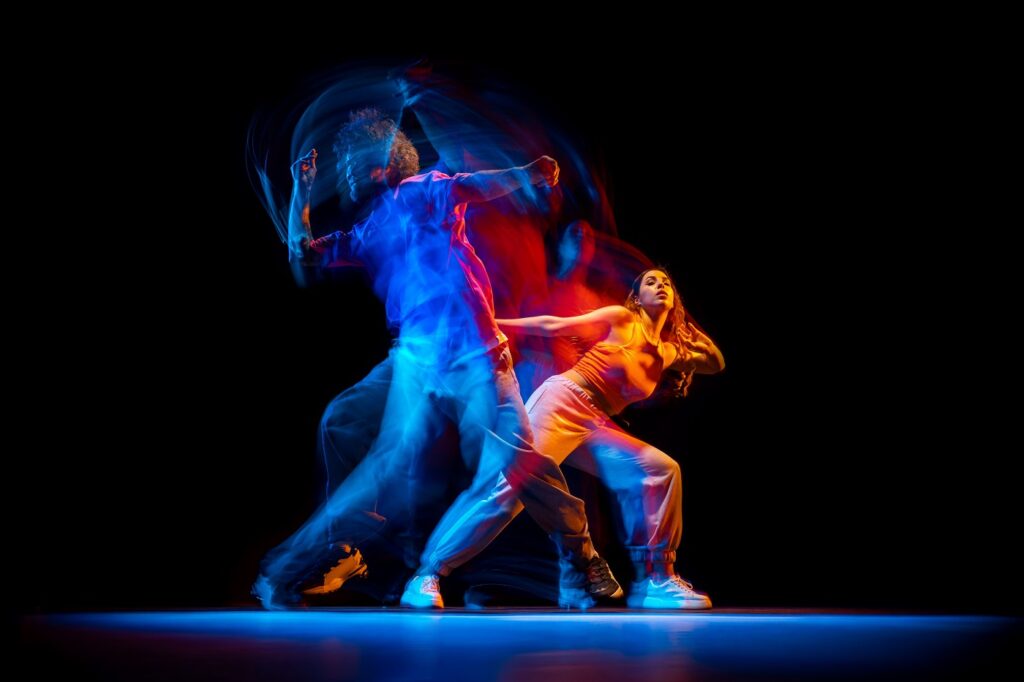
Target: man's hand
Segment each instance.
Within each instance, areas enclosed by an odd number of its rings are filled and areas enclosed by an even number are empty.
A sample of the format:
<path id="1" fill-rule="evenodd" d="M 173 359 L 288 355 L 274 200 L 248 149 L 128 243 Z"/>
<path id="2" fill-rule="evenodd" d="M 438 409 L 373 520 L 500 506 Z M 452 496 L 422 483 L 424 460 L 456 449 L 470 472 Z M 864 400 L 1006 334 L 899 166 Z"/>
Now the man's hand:
<path id="1" fill-rule="evenodd" d="M 324 236 L 306 243 L 306 247 L 312 252 L 318 255 L 324 254 L 336 242 L 341 238 L 342 233 L 336 232 Z"/>
<path id="2" fill-rule="evenodd" d="M 530 180 L 531 184 L 538 185 L 543 183 L 550 187 L 555 186 L 558 182 L 560 170 L 556 160 L 548 156 L 542 156 L 537 159 L 526 166 L 526 168 L 530 174 Z"/>
<path id="3" fill-rule="evenodd" d="M 305 234 L 297 233 L 293 235 L 289 235 L 288 245 L 292 260 L 297 260 L 303 264 L 314 264 L 318 258 L 319 254 L 311 251 L 309 237 Z"/>
<path id="4" fill-rule="evenodd" d="M 319 266 L 324 256 L 342 236 L 341 232 L 335 232 L 316 239 L 312 239 L 304 236 L 300 239 L 295 240 L 294 247 L 295 258 L 304 266 Z"/>
<path id="5" fill-rule="evenodd" d="M 312 148 L 307 154 L 293 163 L 291 169 L 293 180 L 304 188 L 308 193 L 311 189 L 316 176 L 316 161 L 318 154 L 316 149 Z"/>

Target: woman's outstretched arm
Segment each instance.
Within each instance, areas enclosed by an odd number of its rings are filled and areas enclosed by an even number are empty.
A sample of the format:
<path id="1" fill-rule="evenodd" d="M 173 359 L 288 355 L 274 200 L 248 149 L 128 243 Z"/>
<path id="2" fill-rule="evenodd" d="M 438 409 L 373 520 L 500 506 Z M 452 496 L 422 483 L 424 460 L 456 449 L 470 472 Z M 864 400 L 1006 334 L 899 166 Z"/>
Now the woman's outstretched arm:
<path id="1" fill-rule="evenodd" d="M 624 307 L 615 305 L 603 307 L 579 316 L 567 317 L 544 315 L 522 318 L 496 320 L 501 329 L 527 334 L 552 337 L 557 336 L 586 335 L 598 330 L 606 334 L 614 326 L 632 318 L 632 313 Z"/>

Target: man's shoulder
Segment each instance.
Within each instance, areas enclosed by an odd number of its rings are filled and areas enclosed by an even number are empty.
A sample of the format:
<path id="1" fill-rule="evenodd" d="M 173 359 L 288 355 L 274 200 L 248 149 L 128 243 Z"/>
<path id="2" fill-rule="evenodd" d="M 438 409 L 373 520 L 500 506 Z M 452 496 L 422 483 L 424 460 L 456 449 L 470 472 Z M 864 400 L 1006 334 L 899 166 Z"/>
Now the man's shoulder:
<path id="1" fill-rule="evenodd" d="M 452 177 L 440 171 L 433 170 L 424 173 L 408 177 L 400 182 L 395 191 L 395 197 L 399 204 L 411 208 L 426 202 L 436 206 L 450 202 L 450 190 Z"/>
<path id="2" fill-rule="evenodd" d="M 399 190 L 413 189 L 419 186 L 425 186 L 434 183 L 449 181 L 452 179 L 451 176 L 436 170 L 432 170 L 427 172 L 411 176 L 402 180 L 398 185 Z"/>

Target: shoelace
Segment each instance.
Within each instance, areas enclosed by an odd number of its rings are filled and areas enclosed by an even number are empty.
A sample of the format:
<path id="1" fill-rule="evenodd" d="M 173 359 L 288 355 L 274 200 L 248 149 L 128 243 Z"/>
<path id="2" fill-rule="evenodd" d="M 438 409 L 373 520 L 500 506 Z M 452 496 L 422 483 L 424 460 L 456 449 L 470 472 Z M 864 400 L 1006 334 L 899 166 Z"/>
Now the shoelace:
<path id="1" fill-rule="evenodd" d="M 435 576 L 427 576 L 422 583 L 423 591 L 428 592 L 440 592 L 438 578 Z"/>
<path id="2" fill-rule="evenodd" d="M 598 583 L 611 579 L 611 573 L 608 564 L 602 560 L 603 561 L 596 561 L 588 565 L 587 570 L 587 578 L 590 583 Z"/>
<path id="3" fill-rule="evenodd" d="M 687 591 L 693 592 L 694 590 L 693 585 L 678 575 L 673 575 L 669 577 L 669 582 L 670 582 Z"/>

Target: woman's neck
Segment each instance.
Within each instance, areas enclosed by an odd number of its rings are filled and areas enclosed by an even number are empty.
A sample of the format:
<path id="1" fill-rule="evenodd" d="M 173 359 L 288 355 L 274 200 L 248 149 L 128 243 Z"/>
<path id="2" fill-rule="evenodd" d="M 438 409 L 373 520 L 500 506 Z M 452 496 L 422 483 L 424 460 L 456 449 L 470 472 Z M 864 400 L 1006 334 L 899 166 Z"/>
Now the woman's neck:
<path id="1" fill-rule="evenodd" d="M 656 313 L 656 317 L 654 317 L 644 308 L 639 309 L 637 322 L 641 327 L 644 334 L 650 342 L 656 345 L 660 343 L 661 335 L 668 317 L 668 310 L 662 310 Z"/>

